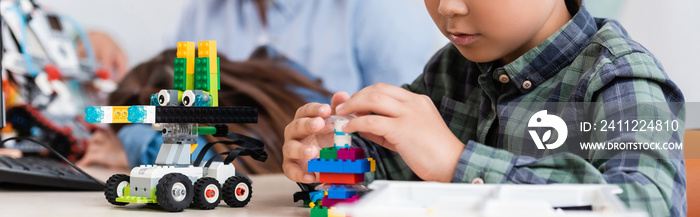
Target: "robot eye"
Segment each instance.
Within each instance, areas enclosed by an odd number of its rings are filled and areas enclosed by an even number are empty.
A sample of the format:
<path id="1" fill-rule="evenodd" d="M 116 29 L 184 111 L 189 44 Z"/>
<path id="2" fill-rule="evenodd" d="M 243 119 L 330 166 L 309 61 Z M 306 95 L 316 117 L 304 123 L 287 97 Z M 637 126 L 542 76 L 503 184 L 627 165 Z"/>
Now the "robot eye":
<path id="1" fill-rule="evenodd" d="M 158 102 L 160 106 L 167 106 L 170 101 L 170 94 L 165 90 L 160 90 L 158 94 Z"/>
<path id="2" fill-rule="evenodd" d="M 194 106 L 195 102 L 195 96 L 194 92 L 190 90 L 186 90 L 182 95 L 182 102 L 186 107 L 190 107 Z"/>

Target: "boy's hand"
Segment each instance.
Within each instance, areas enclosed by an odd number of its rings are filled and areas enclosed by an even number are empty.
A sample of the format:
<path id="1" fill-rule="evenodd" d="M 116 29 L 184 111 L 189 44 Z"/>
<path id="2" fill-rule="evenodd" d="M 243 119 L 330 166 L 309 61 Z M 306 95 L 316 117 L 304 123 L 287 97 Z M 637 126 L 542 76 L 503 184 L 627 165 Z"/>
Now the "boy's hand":
<path id="1" fill-rule="evenodd" d="M 318 156 L 321 147 L 328 147 L 333 145 L 333 124 L 326 125 L 324 119 L 332 115 L 335 107 L 344 102 L 351 96 L 344 92 L 339 92 L 334 95 L 331 101 L 331 105 L 315 103 L 309 103 L 299 108 L 296 113 L 293 121 L 286 126 L 284 135 L 285 139 L 283 147 L 283 169 L 286 176 L 292 181 L 306 183 L 311 183 L 317 180 L 316 174 L 307 172 L 307 165 L 308 161 Z"/>
<path id="2" fill-rule="evenodd" d="M 360 132 L 362 136 L 382 146 L 399 153 L 408 166 L 421 178 L 427 181 L 451 182 L 459 157 L 464 149 L 464 144 L 456 138 L 446 125 L 438 111 L 429 97 L 413 93 L 398 87 L 385 84 L 377 84 L 363 89 L 356 93 L 344 103 L 335 108 L 337 115 L 344 116 L 352 114 L 359 115 L 347 124 L 344 130 L 346 132 Z"/>

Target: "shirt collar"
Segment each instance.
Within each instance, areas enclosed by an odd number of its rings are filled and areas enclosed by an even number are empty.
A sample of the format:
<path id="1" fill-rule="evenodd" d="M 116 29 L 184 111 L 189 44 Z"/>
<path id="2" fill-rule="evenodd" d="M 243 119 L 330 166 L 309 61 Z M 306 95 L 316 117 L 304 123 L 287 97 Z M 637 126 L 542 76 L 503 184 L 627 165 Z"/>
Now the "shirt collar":
<path id="1" fill-rule="evenodd" d="M 555 75 L 564 68 L 568 66 L 588 45 L 592 37 L 597 31 L 597 25 L 594 18 L 588 13 L 586 9 L 582 6 L 578 12 L 574 15 L 570 21 L 542 43 L 524 54 L 512 62 L 502 67 L 497 68 L 493 74 L 493 78 L 497 80 L 503 74 L 507 74 L 511 82 L 523 93 L 536 87 Z M 480 70 L 485 73 L 491 72 L 498 63 L 494 62 L 478 64 Z M 523 88 L 523 83 L 528 80 L 531 84 L 531 88 Z"/>

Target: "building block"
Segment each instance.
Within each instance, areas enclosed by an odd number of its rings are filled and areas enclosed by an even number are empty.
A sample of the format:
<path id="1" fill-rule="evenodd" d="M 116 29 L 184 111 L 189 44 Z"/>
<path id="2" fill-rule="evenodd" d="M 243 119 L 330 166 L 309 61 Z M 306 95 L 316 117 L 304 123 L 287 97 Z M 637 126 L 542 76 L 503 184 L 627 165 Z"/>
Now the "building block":
<path id="1" fill-rule="evenodd" d="M 207 91 L 210 90 L 210 76 L 209 69 L 210 71 L 209 64 L 209 58 L 196 58 L 195 66 L 194 79 L 194 89 L 197 90 L 203 90 Z"/>
<path id="2" fill-rule="evenodd" d="M 308 172 L 322 172 L 320 173 L 329 172 L 341 173 L 344 171 L 342 161 L 334 160 L 313 159 L 308 162 L 308 164 L 307 168 Z"/>
<path id="3" fill-rule="evenodd" d="M 174 89 L 183 91 L 186 90 L 187 83 L 186 80 L 186 70 L 187 66 L 186 65 L 187 59 L 185 58 L 176 58 L 174 61 L 174 80 L 173 87 Z"/>
<path id="4" fill-rule="evenodd" d="M 367 159 L 351 160 L 335 160 L 317 159 L 313 159 L 308 162 L 308 172 L 333 173 L 364 173 L 370 171 L 370 163 Z"/>
<path id="5" fill-rule="evenodd" d="M 342 128 L 338 129 L 340 127 L 336 125 L 336 129 L 334 129 L 334 146 L 338 149 L 346 148 L 350 148 L 351 146 L 352 138 L 351 134 L 342 132 Z"/>
<path id="6" fill-rule="evenodd" d="M 347 188 L 346 186 L 342 185 L 338 186 L 334 185 L 330 185 L 332 186 L 328 189 L 328 198 L 331 199 L 346 199 L 356 195 L 357 191 L 353 188 Z"/>
<path id="7" fill-rule="evenodd" d="M 353 203 L 355 202 L 360 198 L 356 195 L 346 199 L 331 199 L 327 197 L 324 197 L 322 200 L 322 205 L 326 207 L 332 207 L 339 203 Z"/>
<path id="8" fill-rule="evenodd" d="M 367 158 L 367 159 L 370 163 L 370 171 L 374 172 L 376 169 L 376 161 L 372 158 Z"/>
<path id="9" fill-rule="evenodd" d="M 354 147 L 356 148 L 346 148 L 338 149 L 337 152 L 337 159 L 347 160 L 351 160 L 364 159 L 365 155 L 364 151 L 360 148 Z"/>
<path id="10" fill-rule="evenodd" d="M 328 217 L 344 217 L 346 216 L 344 212 L 340 210 L 335 208 L 336 207 L 332 207 L 328 209 Z"/>
<path id="11" fill-rule="evenodd" d="M 312 208 L 310 212 L 310 217 L 328 217 L 328 208 L 320 205 L 317 205 Z"/>
<path id="12" fill-rule="evenodd" d="M 364 175 L 363 173 L 359 174 L 341 173 L 319 173 L 319 182 L 324 183 L 348 184 L 356 184 L 364 181 Z"/>
<path id="13" fill-rule="evenodd" d="M 316 202 L 321 200 L 324 195 L 324 191 L 314 191 L 309 193 L 309 198 L 311 202 Z"/>
<path id="14" fill-rule="evenodd" d="M 212 106 L 216 107 L 217 105 L 218 107 L 218 90 L 220 90 L 220 77 L 219 58 L 217 57 L 209 60 L 211 61 L 215 61 L 215 64 L 211 64 L 216 66 L 214 69 L 213 65 L 210 71 L 210 83 L 209 85 L 210 89 L 207 93 L 211 95 L 213 100 L 212 101 Z"/>
<path id="15" fill-rule="evenodd" d="M 202 58 L 205 57 L 210 57 L 216 59 L 217 57 L 217 46 L 216 41 L 199 41 L 198 44 L 198 57 Z"/>
<path id="16" fill-rule="evenodd" d="M 344 160 L 342 166 L 343 164 L 343 172 L 346 173 L 362 173 L 369 172 L 370 170 L 370 162 L 366 159 L 360 159 L 352 161 L 348 160 Z"/>
<path id="17" fill-rule="evenodd" d="M 337 160 L 338 158 L 338 150 L 334 147 L 328 147 L 320 150 L 320 159 L 329 160 Z"/>
<path id="18" fill-rule="evenodd" d="M 194 74 L 195 54 L 195 42 L 178 42 L 177 47 L 177 58 L 183 58 L 186 60 L 185 67 L 185 72 L 186 76 L 185 81 L 186 83 L 184 88 L 188 90 L 193 90 L 193 82 L 192 75 Z M 181 90 L 179 88 L 174 86 L 174 90 L 175 89 Z"/>
<path id="19" fill-rule="evenodd" d="M 112 123 L 132 123 L 128 121 L 129 114 L 128 111 L 129 106 L 114 106 L 112 112 Z"/>

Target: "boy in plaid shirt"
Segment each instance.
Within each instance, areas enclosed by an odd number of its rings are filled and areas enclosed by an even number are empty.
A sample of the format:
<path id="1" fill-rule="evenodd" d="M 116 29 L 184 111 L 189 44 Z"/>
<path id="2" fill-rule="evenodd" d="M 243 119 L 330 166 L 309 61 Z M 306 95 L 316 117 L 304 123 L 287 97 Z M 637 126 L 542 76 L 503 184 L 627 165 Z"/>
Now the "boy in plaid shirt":
<path id="1" fill-rule="evenodd" d="M 353 146 L 363 147 L 368 155 L 378 160 L 374 179 L 417 180 L 449 182 L 538 184 L 561 183 L 583 183 L 616 184 L 625 191 L 618 196 L 631 208 L 648 212 L 652 216 L 686 216 L 685 167 L 681 150 L 573 150 L 579 144 L 569 144 L 559 148 L 560 152 L 548 152 L 536 149 L 527 132 L 528 118 L 536 112 L 545 109 L 548 103 L 576 102 L 587 106 L 581 110 L 563 108 L 547 111 L 556 115 L 577 120 L 592 118 L 592 122 L 603 120 L 677 120 L 681 129 L 654 131 L 619 130 L 568 133 L 570 138 L 602 139 L 607 142 L 632 143 L 651 140 L 674 143 L 682 143 L 685 107 L 664 106 L 685 102 L 682 93 L 665 73 L 661 65 L 648 50 L 628 37 L 626 31 L 614 20 L 594 19 L 577 0 L 495 0 L 481 1 L 459 0 L 425 0 L 428 11 L 441 32 L 452 42 L 439 51 L 428 63 L 423 74 L 411 84 L 402 88 L 379 83 L 365 88 L 351 96 L 341 92 L 334 95 L 331 105 L 311 103 L 298 109 L 295 119 L 286 127 L 283 168 L 287 177 L 293 181 L 309 183 L 317 180 L 316 174 L 306 172 L 306 162 L 316 157 L 320 148 L 332 145 L 332 132 L 322 119 L 331 115 L 358 115 L 345 126 L 344 132 L 360 132 L 353 139 Z M 630 105 L 647 102 L 663 102 L 640 110 Z"/>

